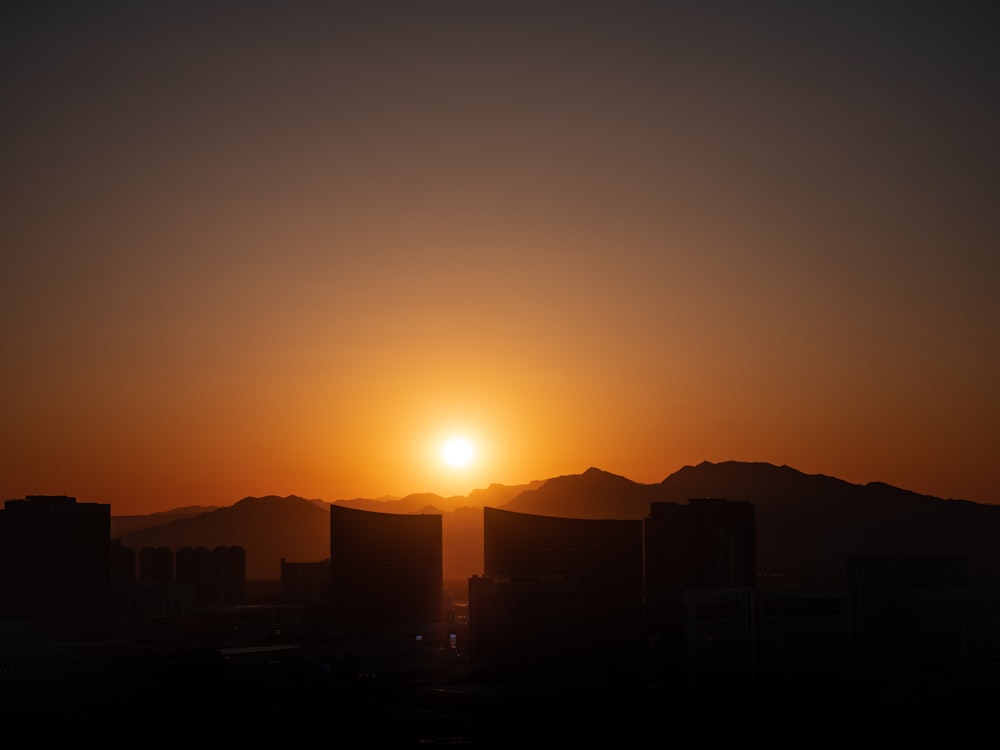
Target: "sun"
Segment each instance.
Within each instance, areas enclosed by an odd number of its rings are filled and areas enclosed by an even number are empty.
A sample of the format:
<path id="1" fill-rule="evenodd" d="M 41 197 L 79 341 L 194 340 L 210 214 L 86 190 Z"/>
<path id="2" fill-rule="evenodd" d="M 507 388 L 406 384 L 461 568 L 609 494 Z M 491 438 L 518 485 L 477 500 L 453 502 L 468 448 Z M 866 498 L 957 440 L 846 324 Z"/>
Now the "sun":
<path id="1" fill-rule="evenodd" d="M 473 459 L 475 452 L 473 445 L 466 437 L 456 436 L 447 440 L 442 447 L 442 457 L 447 464 L 453 467 L 463 467 L 468 465 Z"/>

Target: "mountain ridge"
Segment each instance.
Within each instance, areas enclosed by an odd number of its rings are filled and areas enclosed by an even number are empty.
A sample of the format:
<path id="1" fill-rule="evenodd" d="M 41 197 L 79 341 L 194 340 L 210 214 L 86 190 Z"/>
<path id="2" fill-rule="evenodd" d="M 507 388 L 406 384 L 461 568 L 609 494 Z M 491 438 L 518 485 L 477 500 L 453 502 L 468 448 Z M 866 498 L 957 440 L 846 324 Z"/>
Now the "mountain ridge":
<path id="1" fill-rule="evenodd" d="M 112 517 L 112 536 L 138 551 L 142 546 L 241 545 L 247 550 L 247 579 L 278 579 L 281 561 L 317 561 L 329 557 L 329 507 L 335 504 L 378 512 L 442 514 L 443 561 L 445 577 L 466 577 L 482 573 L 482 507 L 490 506 L 517 512 L 563 517 L 641 519 L 648 515 L 650 502 L 685 502 L 691 498 L 714 497 L 753 503 L 756 507 L 758 572 L 789 585 L 841 587 L 845 556 L 852 554 L 964 554 L 973 558 L 972 572 L 991 577 L 1000 569 L 1000 554 L 994 541 L 1000 537 L 1000 507 L 925 495 L 880 482 L 853 484 L 825 474 L 807 474 L 788 466 L 757 462 L 728 461 L 717 463 L 705 462 L 680 468 L 658 483 L 644 484 L 592 466 L 580 474 L 563 475 L 515 486 L 493 485 L 465 496 L 442 497 L 431 493 L 417 493 L 400 498 L 327 501 L 290 496 L 245 497 L 233 504 L 190 515 L 152 514 L 158 520 L 171 519 L 138 529 L 137 517 Z"/>

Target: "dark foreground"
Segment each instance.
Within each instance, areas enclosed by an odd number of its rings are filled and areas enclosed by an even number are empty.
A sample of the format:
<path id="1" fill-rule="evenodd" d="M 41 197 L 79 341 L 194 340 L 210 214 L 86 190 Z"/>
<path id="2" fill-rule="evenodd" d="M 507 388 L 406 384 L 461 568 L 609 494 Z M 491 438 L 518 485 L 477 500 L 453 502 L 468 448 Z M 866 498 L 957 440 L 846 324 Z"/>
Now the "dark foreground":
<path id="1" fill-rule="evenodd" d="M 989 674 L 915 674 L 906 670 L 848 675 L 836 680 L 799 678 L 767 686 L 717 682 L 692 687 L 651 664 L 578 664 L 542 669 L 499 665 L 474 667 L 451 653 L 427 654 L 417 661 L 343 654 L 335 648 L 290 646 L 264 649 L 127 649 L 112 653 L 60 655 L 26 661 L 8 660 L 0 684 L 2 735 L 5 740 L 61 739 L 163 743 L 200 741 L 253 742 L 317 739 L 352 747 L 371 742 L 390 747 L 449 745 L 513 747 L 566 742 L 616 746 L 661 746 L 697 736 L 706 741 L 730 739 L 786 745 L 870 737 L 969 739 L 1000 729 L 1000 681 Z"/>

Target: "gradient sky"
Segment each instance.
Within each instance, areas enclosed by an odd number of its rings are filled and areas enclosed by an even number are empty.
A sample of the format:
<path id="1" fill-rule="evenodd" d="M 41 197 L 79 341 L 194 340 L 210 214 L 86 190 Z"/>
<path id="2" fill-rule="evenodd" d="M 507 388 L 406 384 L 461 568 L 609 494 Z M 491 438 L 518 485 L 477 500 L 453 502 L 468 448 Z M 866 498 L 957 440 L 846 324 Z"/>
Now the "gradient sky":
<path id="1" fill-rule="evenodd" d="M 110 504 L 116 516 L 192 504 L 230 504 L 247 495 L 292 494 L 329 500 L 433 492 L 448 495 L 600 468 L 648 484 L 700 461 L 765 461 L 861 483 L 879 481 L 941 497 L 1000 503 L 1000 26 L 986 3 L 742 2 L 207 2 L 23 3 L 5 9 L 1 28 L 4 102 L 2 190 L 0 498 L 57 493 Z M 476 458 L 466 469 L 447 469 L 438 449 L 455 432 L 475 442 Z"/>

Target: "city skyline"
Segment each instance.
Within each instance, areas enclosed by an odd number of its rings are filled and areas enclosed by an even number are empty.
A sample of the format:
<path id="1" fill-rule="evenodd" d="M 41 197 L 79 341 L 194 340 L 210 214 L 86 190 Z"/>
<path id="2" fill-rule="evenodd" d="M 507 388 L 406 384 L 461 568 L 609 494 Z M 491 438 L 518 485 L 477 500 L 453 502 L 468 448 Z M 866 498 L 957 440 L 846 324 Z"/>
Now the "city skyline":
<path id="1" fill-rule="evenodd" d="M 936 497 L 1000 504 L 1000 390 L 1000 253 L 995 207 L 1000 175 L 997 14 L 967 5 L 860 3 L 806 9 L 799 4 L 549 3 L 237 3 L 214 0 L 195 5 L 98 3 L 27 6 L 11 13 L 0 34 L 7 97 L 2 274 L 0 491 L 4 498 L 65 494 L 136 515 L 270 494 L 332 500 L 429 492 L 448 497 L 598 468 L 646 484 L 703 461 L 762 461 L 859 483 L 880 482 Z M 441 452 L 454 435 L 468 439 L 472 460 L 448 462 Z"/>
<path id="2" fill-rule="evenodd" d="M 132 547 L 113 538 L 108 506 L 58 496 L 5 501 L 0 517 L 0 582 L 3 586 L 6 729 L 9 736 L 75 736 L 98 726 L 157 731 L 171 740 L 214 735 L 257 737 L 323 726 L 331 738 L 363 735 L 423 746 L 437 738 L 490 747 L 534 737 L 641 739 L 696 716 L 720 712 L 742 722 L 766 710 L 796 734 L 833 719 L 844 735 L 874 728 L 902 733 L 995 726 L 997 579 L 976 580 L 970 555 L 934 552 L 849 554 L 840 558 L 841 582 L 834 588 L 782 584 L 757 575 L 758 529 L 756 504 L 715 498 L 651 503 L 644 519 L 566 518 L 484 507 L 482 513 L 483 571 L 467 578 L 467 599 L 442 577 L 443 527 L 441 515 L 380 513 L 335 506 L 324 513 L 325 559 L 282 566 L 278 586 L 248 582 L 250 551 L 238 546 Z M 60 706 L 60 722 L 51 721 L 52 705 Z M 966 512 L 968 503 L 939 503 Z"/>

